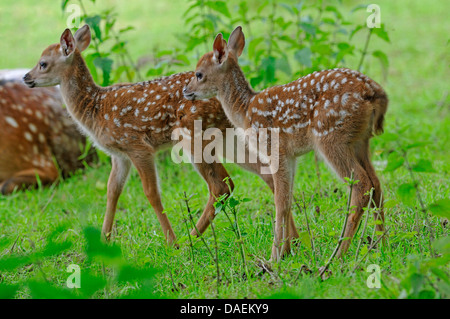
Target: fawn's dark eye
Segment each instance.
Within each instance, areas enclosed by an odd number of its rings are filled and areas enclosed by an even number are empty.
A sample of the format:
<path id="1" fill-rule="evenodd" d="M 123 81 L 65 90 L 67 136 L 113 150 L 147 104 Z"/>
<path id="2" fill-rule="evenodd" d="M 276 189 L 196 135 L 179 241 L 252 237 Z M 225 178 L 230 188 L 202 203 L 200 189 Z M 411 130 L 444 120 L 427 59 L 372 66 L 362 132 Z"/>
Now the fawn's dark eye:
<path id="1" fill-rule="evenodd" d="M 196 75 L 198 81 L 202 80 L 203 76 L 203 74 L 199 72 L 197 72 Z"/>
<path id="2" fill-rule="evenodd" d="M 45 62 L 40 62 L 39 64 L 41 69 L 45 69 L 47 67 L 47 63 Z"/>

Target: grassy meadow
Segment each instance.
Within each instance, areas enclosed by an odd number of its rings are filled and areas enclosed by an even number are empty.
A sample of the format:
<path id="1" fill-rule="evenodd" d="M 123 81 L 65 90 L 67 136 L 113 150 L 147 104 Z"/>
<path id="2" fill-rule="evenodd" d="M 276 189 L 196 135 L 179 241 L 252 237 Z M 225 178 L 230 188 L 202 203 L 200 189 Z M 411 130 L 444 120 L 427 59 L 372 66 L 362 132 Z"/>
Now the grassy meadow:
<path id="1" fill-rule="evenodd" d="M 302 238 L 291 255 L 276 263 L 269 262 L 275 208 L 272 193 L 261 179 L 233 164 L 224 164 L 235 184 L 234 196 L 239 199 L 248 198 L 237 206 L 237 220 L 243 239 L 238 241 L 227 217 L 220 212 L 214 222 L 214 234 L 209 227 L 202 240 L 190 238 L 187 229 L 191 229 L 183 194 L 192 195 L 188 206 L 198 217 L 208 198 L 208 187 L 190 164 L 173 164 L 168 151 L 159 153 L 157 162 L 162 201 L 180 243 L 180 250 L 166 246 L 158 221 L 143 192 L 138 174 L 134 169 L 119 201 L 113 241 L 120 254 L 92 259 L 86 246 L 87 234 L 101 227 L 106 206 L 106 186 L 111 166 L 106 162 L 90 167 L 57 185 L 0 197 L 0 288 L 0 297 L 12 291 L 15 298 L 54 297 L 45 287 L 64 292 L 59 296 L 84 296 L 83 284 L 77 293 L 66 288 L 67 268 L 70 264 L 80 265 L 82 278 L 91 278 L 93 283 L 106 282 L 106 286 L 91 284 L 89 295 L 95 298 L 116 298 L 146 291 L 145 297 L 192 298 L 450 298 L 448 226 L 448 212 L 444 206 L 437 215 L 429 209 L 422 210 L 416 191 L 426 208 L 438 201 L 450 198 L 450 156 L 449 39 L 450 21 L 445 14 L 450 8 L 447 2 L 401 1 L 380 0 L 381 18 L 389 35 L 390 43 L 373 37 L 368 47 L 384 51 L 390 60 L 386 76 L 376 62 L 363 71 L 383 86 L 390 99 L 384 134 L 371 139 L 372 159 L 383 187 L 386 212 L 387 242 L 368 251 L 375 234 L 371 211 L 357 261 L 356 252 L 362 229 L 362 224 L 345 258 L 333 260 L 324 279 L 318 278 L 318 269 L 325 265 L 337 244 L 347 206 L 348 188 L 319 160 L 317 169 L 313 152 L 299 158 L 294 190 L 299 205 L 292 206 L 295 221 Z M 0 69 L 32 68 L 44 47 L 57 41 L 65 26 L 66 15 L 61 12 L 60 1 L 43 0 L 38 2 L 3 0 L 0 6 Z M 183 31 L 182 16 L 188 5 L 185 1 L 114 1 L 110 0 L 87 6 L 115 7 L 119 25 L 136 27 L 127 34 L 128 48 L 134 59 L 177 44 Z M 59 226 L 64 230 L 54 236 L 54 243 L 70 242 L 71 246 L 56 254 L 38 255 L 49 243 L 48 237 Z M 368 14 L 363 10 L 351 13 L 358 1 L 345 1 L 340 7 L 348 20 L 363 23 Z M 367 266 L 377 264 L 381 271 L 381 288 L 369 288 Z M 114 280 L 125 262 L 134 267 L 137 280 Z M 345 67 L 358 68 L 359 55 L 348 57 Z M 366 36 L 361 31 L 351 41 L 362 48 Z M 396 153 L 401 167 L 390 169 L 391 153 Z M 188 71 L 195 67 L 196 55 L 190 54 Z M 148 278 L 136 269 L 155 269 Z M 311 248 L 307 220 L 313 237 L 314 252 Z M 27 262 L 19 262 L 25 256 L 36 256 Z M 405 193 L 402 184 L 413 185 Z M 407 169 L 406 162 L 419 169 Z M 245 264 L 241 256 L 241 246 L 244 250 Z M 211 47 L 215 34 L 210 34 Z"/>

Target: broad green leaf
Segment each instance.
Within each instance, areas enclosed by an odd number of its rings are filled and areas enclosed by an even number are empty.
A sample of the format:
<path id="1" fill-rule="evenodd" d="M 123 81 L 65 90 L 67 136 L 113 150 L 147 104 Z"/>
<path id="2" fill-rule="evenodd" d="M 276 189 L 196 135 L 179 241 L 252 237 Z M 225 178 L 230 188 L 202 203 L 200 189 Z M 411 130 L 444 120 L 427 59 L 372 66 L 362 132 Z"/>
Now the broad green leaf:
<path id="1" fill-rule="evenodd" d="M 383 52 L 379 50 L 376 50 L 372 52 L 372 56 L 376 58 L 380 61 L 381 64 L 384 69 L 387 69 L 389 65 L 389 61 L 387 55 Z"/>
<path id="2" fill-rule="evenodd" d="M 37 259 L 38 258 L 44 258 L 52 256 L 57 255 L 68 249 L 72 247 L 72 243 L 68 241 L 66 241 L 62 243 L 58 243 L 50 242 L 47 244 L 42 252 L 36 254 Z"/>
<path id="3" fill-rule="evenodd" d="M 372 28 L 372 33 L 374 34 L 383 40 L 387 42 L 391 42 L 390 41 L 389 37 L 384 27 L 384 23 L 383 25 L 382 23 L 380 28 Z"/>
<path id="4" fill-rule="evenodd" d="M 113 60 L 109 58 L 105 57 L 98 57 L 93 60 L 94 65 L 102 70 L 103 77 L 103 81 L 102 85 L 107 87 L 110 83 L 110 75 L 112 70 Z"/>
<path id="5" fill-rule="evenodd" d="M 0 299 L 13 299 L 15 296 L 20 286 L 18 285 L 12 285 L 0 284 Z"/>
<path id="6" fill-rule="evenodd" d="M 425 146 L 431 143 L 427 142 L 414 142 L 416 143 L 412 143 L 406 146 L 405 147 L 406 150 L 413 148 Z"/>
<path id="7" fill-rule="evenodd" d="M 261 67 L 262 67 L 261 71 L 263 71 L 263 75 L 266 84 L 270 84 L 274 82 L 275 78 L 276 62 L 275 58 L 272 56 L 271 56 L 264 58 L 262 61 Z"/>
<path id="8" fill-rule="evenodd" d="M 128 265 L 125 265 L 121 267 L 117 280 L 119 282 L 137 282 L 135 281 L 141 282 L 145 280 L 149 280 L 153 279 L 158 272 L 158 270 L 154 268 L 147 268 L 149 269 L 141 268 L 136 268 L 132 266 Z"/>
<path id="9" fill-rule="evenodd" d="M 406 204 L 412 204 L 414 201 L 416 193 L 416 189 L 414 185 L 411 183 L 405 183 L 401 185 L 397 188 L 397 193 L 401 200 Z"/>
<path id="10" fill-rule="evenodd" d="M 418 273 L 414 273 L 406 280 L 409 280 L 410 287 L 412 288 L 413 292 L 413 294 L 417 296 L 420 292 L 422 289 L 422 288 L 426 281 L 426 279 L 424 275 Z"/>
<path id="11" fill-rule="evenodd" d="M 28 284 L 32 298 L 37 299 L 73 299 L 78 298 L 77 295 L 73 294 L 69 289 L 65 289 L 57 287 L 49 283 L 45 282 L 29 281 Z"/>
<path id="12" fill-rule="evenodd" d="M 97 38 L 101 41 L 102 41 L 102 33 L 100 28 L 101 18 L 99 15 L 94 15 L 96 16 L 86 17 L 85 21 L 93 30 L 96 37 Z"/>
<path id="13" fill-rule="evenodd" d="M 23 257 L 19 256 L 21 257 L 8 257 L 0 259 L 0 270 L 5 271 L 11 271 L 19 267 L 21 267 L 32 262 L 31 258 L 28 256 Z"/>
<path id="14" fill-rule="evenodd" d="M 214 204 L 215 210 L 215 215 L 219 214 L 223 209 L 223 204 L 221 202 L 217 202 Z"/>
<path id="15" fill-rule="evenodd" d="M 224 15 L 229 18 L 231 17 L 231 15 L 228 9 L 227 4 L 225 1 L 205 1 L 204 4 L 213 10 L 219 13 Z"/>
<path id="16" fill-rule="evenodd" d="M 309 23 L 305 23 L 303 22 L 299 24 L 300 28 L 304 30 L 307 33 L 313 36 L 317 35 L 316 34 L 316 27 L 313 25 Z"/>
<path id="17" fill-rule="evenodd" d="M 100 231 L 92 227 L 88 227 L 84 229 L 84 235 L 87 242 L 86 249 L 86 253 L 89 258 L 97 258 L 102 260 L 108 262 L 118 261 L 122 255 L 120 247 L 114 244 L 106 244 L 101 241 L 101 236 L 102 236 Z"/>
<path id="18" fill-rule="evenodd" d="M 383 204 L 384 208 L 388 209 L 391 208 L 396 207 L 394 206 L 398 205 L 398 201 L 393 199 L 392 199 L 385 201 Z"/>
<path id="19" fill-rule="evenodd" d="M 296 8 L 291 6 L 291 5 L 284 3 L 283 3 L 278 4 L 289 12 L 289 13 L 294 14 L 295 14 L 294 8 Z"/>
<path id="20" fill-rule="evenodd" d="M 389 154 L 388 159 L 388 163 L 384 171 L 387 172 L 392 172 L 396 170 L 402 166 L 404 162 L 404 158 L 399 156 L 399 154 L 395 152 L 393 152 Z"/>
<path id="21" fill-rule="evenodd" d="M 261 42 L 265 40 L 264 39 L 263 37 L 258 37 L 253 39 L 249 42 L 248 49 L 248 55 L 254 58 L 256 49 Z"/>
<path id="22" fill-rule="evenodd" d="M 364 25 L 360 25 L 358 26 L 351 32 L 350 37 L 350 41 L 354 35 L 358 32 L 363 29 L 365 29 L 366 26 Z"/>
<path id="23" fill-rule="evenodd" d="M 450 199 L 440 199 L 435 202 L 428 207 L 428 208 L 433 214 L 437 216 L 446 218 L 450 218 Z"/>
<path id="24" fill-rule="evenodd" d="M 336 8 L 338 7 L 332 6 L 327 6 L 325 9 L 325 11 L 333 12 L 336 16 L 338 19 L 342 19 L 342 15 L 338 9 Z"/>
<path id="25" fill-rule="evenodd" d="M 234 197 L 230 197 L 228 201 L 229 206 L 232 208 L 233 208 L 239 205 L 239 201 L 235 198 Z"/>
<path id="26" fill-rule="evenodd" d="M 61 8 L 63 12 L 66 8 L 67 4 L 70 0 L 62 0 L 61 4 Z"/>
<path id="27" fill-rule="evenodd" d="M 287 75 L 290 76 L 291 74 L 291 67 L 290 67 L 288 59 L 285 57 L 281 57 L 276 60 L 276 66 L 277 70 L 279 70 L 283 72 Z"/>
<path id="28" fill-rule="evenodd" d="M 445 283 L 450 284 L 450 280 L 449 277 L 445 271 L 437 267 L 430 267 L 431 272 L 437 276 L 439 278 L 445 282 Z"/>
<path id="29" fill-rule="evenodd" d="M 79 288 L 78 289 L 80 293 L 87 298 L 91 297 L 94 293 L 105 287 L 107 283 L 106 279 L 102 277 L 96 276 L 91 273 L 83 271 L 81 271 L 80 284 L 81 287 Z"/>
<path id="30" fill-rule="evenodd" d="M 446 236 L 435 240 L 433 243 L 433 246 L 436 250 L 448 255 L 450 254 L 450 236 Z"/>
<path id="31" fill-rule="evenodd" d="M 295 52 L 294 55 L 295 59 L 301 64 L 309 68 L 310 67 L 312 67 L 312 63 L 311 59 L 312 53 L 309 47 L 305 47 Z"/>
<path id="32" fill-rule="evenodd" d="M 412 166 L 412 170 L 416 172 L 430 172 L 428 173 L 436 172 L 432 166 L 432 165 L 431 161 L 427 160 L 420 159 L 417 163 Z"/>
<path id="33" fill-rule="evenodd" d="M 418 295 L 418 299 L 434 299 L 436 294 L 434 291 L 430 290 L 421 290 Z"/>
<path id="34" fill-rule="evenodd" d="M 351 11 L 352 13 L 360 10 L 366 10 L 367 8 L 367 4 L 358 4 L 360 5 L 356 5 L 354 8 L 353 7 Z"/>

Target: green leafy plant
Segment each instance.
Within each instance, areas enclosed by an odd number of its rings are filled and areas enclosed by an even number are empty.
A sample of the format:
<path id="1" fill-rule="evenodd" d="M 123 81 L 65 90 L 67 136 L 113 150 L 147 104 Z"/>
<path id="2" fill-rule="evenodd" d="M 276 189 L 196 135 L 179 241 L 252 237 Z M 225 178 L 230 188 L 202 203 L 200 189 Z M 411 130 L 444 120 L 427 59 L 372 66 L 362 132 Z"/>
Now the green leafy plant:
<path id="1" fill-rule="evenodd" d="M 66 282 L 55 283 L 47 277 L 46 273 L 40 266 L 44 260 L 60 255 L 70 250 L 74 244 L 69 240 L 58 241 L 69 230 L 64 226 L 59 226 L 46 237 L 47 243 L 41 251 L 24 256 L 8 256 L 0 259 L 0 271 L 12 272 L 27 265 L 34 265 L 39 268 L 41 276 L 23 281 L 19 284 L 9 285 L 0 283 L 0 298 L 14 298 L 19 290 L 25 287 L 29 289 L 31 298 L 43 299 L 88 298 L 98 296 L 98 292 L 102 290 L 107 298 L 109 290 L 118 285 L 128 285 L 138 282 L 140 285 L 134 285 L 131 292 L 125 292 L 121 294 L 121 298 L 157 298 L 162 296 L 154 293 L 153 280 L 158 271 L 156 268 L 149 267 L 145 268 L 137 268 L 125 261 L 123 257 L 121 248 L 116 244 L 106 244 L 101 241 L 101 232 L 94 227 L 85 227 L 83 231 L 85 243 L 84 248 L 85 257 L 81 274 L 81 287 L 77 289 L 69 289 L 65 286 Z M 102 277 L 92 270 L 86 270 L 95 268 L 100 263 L 104 270 L 106 266 L 115 269 L 115 275 L 109 275 L 104 272 Z"/>

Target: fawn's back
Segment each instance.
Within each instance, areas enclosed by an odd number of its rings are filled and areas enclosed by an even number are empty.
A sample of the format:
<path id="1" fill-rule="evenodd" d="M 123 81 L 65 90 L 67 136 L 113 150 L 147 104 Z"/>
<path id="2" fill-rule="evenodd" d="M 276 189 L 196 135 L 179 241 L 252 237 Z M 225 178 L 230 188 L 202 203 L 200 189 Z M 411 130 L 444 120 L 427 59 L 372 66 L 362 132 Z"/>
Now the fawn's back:
<path id="1" fill-rule="evenodd" d="M 82 119 L 81 123 L 84 129 L 100 147 L 111 153 L 127 153 L 129 149 L 133 149 L 142 144 L 152 147 L 155 151 L 160 148 L 173 143 L 171 136 L 174 129 L 181 128 L 186 129 L 189 135 L 193 133 L 194 120 L 202 120 L 202 128 L 215 127 L 223 131 L 231 125 L 227 119 L 217 99 L 194 101 L 186 101 L 182 95 L 182 89 L 193 76 L 193 72 L 186 72 L 150 81 L 128 84 L 120 84 L 95 90 L 88 85 L 85 92 L 91 92 L 89 101 L 82 108 L 74 107 L 71 112 L 78 113 L 74 117 Z"/>
<path id="2" fill-rule="evenodd" d="M 378 84 L 360 72 L 344 68 L 336 68 L 336 69 L 314 72 L 285 85 L 275 86 L 264 90 L 253 96 L 250 100 L 246 115 L 246 127 L 260 128 L 265 127 L 280 128 L 281 132 L 292 135 L 296 144 L 303 143 L 305 151 L 312 149 L 315 139 L 344 139 L 359 135 L 367 128 L 377 133 L 382 132 L 383 118 L 384 112 L 378 110 L 376 100 L 385 101 L 386 95 Z"/>

